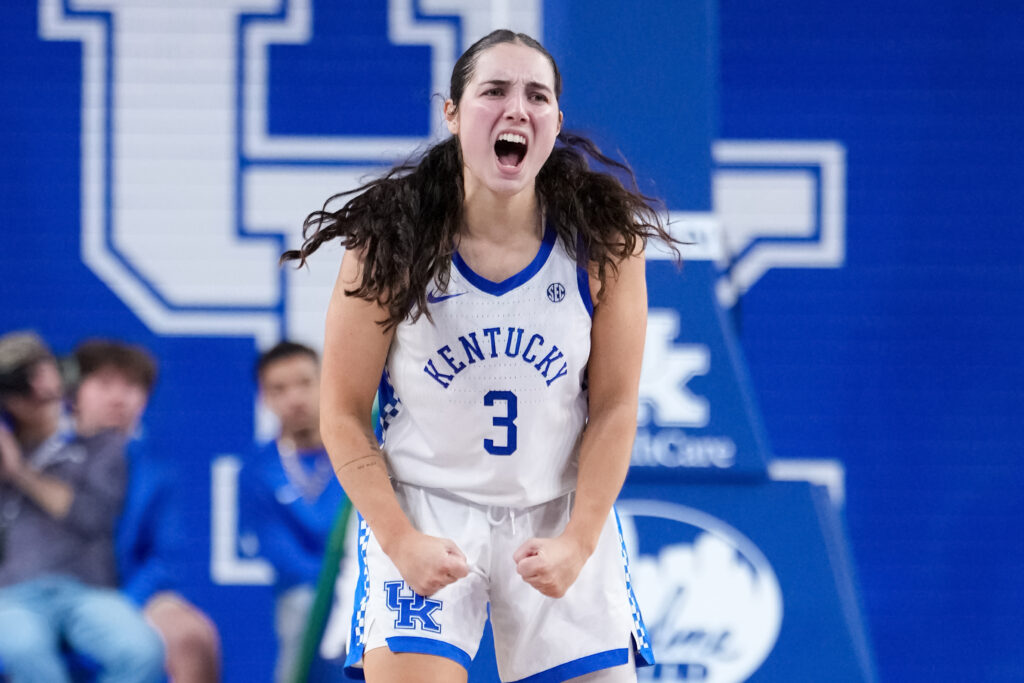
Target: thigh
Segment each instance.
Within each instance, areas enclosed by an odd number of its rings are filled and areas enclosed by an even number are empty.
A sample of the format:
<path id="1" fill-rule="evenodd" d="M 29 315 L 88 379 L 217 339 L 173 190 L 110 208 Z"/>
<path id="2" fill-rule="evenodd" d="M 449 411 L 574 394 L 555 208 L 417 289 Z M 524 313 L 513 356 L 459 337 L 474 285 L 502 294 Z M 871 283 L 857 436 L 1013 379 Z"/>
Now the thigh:
<path id="1" fill-rule="evenodd" d="M 632 594 L 617 518 L 613 511 L 606 522 L 597 547 L 573 584 L 562 598 L 547 598 L 528 584 L 517 574 L 512 555 L 520 544 L 532 537 L 555 537 L 565 529 L 570 507 L 567 500 L 560 499 L 530 510 L 516 518 L 514 528 L 510 525 L 495 527 L 495 556 L 491 594 L 491 613 L 498 669 L 503 680 L 518 680 L 540 674 L 557 681 L 628 664 L 634 645 L 643 656 L 643 665 L 653 660 L 646 642 L 646 633 Z"/>
<path id="2" fill-rule="evenodd" d="M 398 666 L 397 662 L 416 662 L 423 657 L 390 657 L 387 653 L 423 655 L 428 668 L 433 659 L 451 660 L 465 671 L 477 650 L 487 617 L 487 589 L 489 561 L 488 526 L 485 512 L 480 508 L 434 495 L 419 489 L 395 486 L 399 501 L 412 522 L 423 533 L 453 539 L 466 556 L 470 569 L 469 575 L 449 585 L 430 597 L 419 596 L 412 591 L 361 519 L 358 538 L 359 571 L 346 669 L 363 668 L 363 655 L 382 648 L 389 652 L 372 655 L 387 667 Z"/>
<path id="3" fill-rule="evenodd" d="M 73 649 L 89 656 L 106 667 L 110 662 L 124 657 L 126 653 L 162 660 L 162 642 L 154 629 L 144 618 L 141 610 L 119 592 L 111 589 L 82 586 L 78 590 L 66 596 L 62 619 L 63 635 Z"/>
<path id="4" fill-rule="evenodd" d="M 405 652 L 393 652 L 387 647 L 379 647 L 365 653 L 364 658 L 365 677 L 368 683 L 464 683 L 468 677 L 468 671 L 462 664 L 443 656 Z"/>
<path id="5" fill-rule="evenodd" d="M 49 608 L 42 604 L 40 596 L 25 595 L 23 591 L 16 591 L 16 587 L 0 589 L 0 658 L 11 662 L 23 653 L 46 652 L 57 654 L 59 641 L 59 629 L 51 615 Z"/>
<path id="6" fill-rule="evenodd" d="M 59 649 L 59 630 L 53 608 L 51 592 L 36 581 L 0 589 L 0 681 L 5 673 L 16 680 L 62 683 L 68 680 L 67 670 Z"/>

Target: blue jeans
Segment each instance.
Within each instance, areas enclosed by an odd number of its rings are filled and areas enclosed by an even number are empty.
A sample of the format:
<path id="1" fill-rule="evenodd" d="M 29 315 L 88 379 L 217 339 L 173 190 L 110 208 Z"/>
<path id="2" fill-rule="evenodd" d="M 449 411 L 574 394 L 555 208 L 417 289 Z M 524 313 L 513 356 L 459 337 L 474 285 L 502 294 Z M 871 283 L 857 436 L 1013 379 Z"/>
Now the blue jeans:
<path id="1" fill-rule="evenodd" d="M 98 683 L 149 683 L 161 680 L 164 666 L 163 644 L 159 637 L 144 619 L 140 610 L 116 590 L 89 586 L 69 577 L 51 575 L 0 588 L 0 661 L 6 674 L 16 683 L 65 683 L 70 680 L 60 649 L 62 641 L 99 664 Z"/>

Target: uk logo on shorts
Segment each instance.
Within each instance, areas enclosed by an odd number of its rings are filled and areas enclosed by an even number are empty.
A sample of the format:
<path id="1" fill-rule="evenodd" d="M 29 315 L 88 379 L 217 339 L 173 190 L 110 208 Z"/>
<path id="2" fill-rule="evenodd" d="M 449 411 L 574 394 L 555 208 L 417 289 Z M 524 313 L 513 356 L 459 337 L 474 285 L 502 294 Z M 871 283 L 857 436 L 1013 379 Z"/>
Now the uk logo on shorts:
<path id="1" fill-rule="evenodd" d="M 397 614 L 394 625 L 398 629 L 411 630 L 420 628 L 431 633 L 441 634 L 441 626 L 434 618 L 433 613 L 443 608 L 443 601 L 426 598 L 416 593 L 403 581 L 392 581 L 383 583 L 386 595 L 386 607 Z"/>

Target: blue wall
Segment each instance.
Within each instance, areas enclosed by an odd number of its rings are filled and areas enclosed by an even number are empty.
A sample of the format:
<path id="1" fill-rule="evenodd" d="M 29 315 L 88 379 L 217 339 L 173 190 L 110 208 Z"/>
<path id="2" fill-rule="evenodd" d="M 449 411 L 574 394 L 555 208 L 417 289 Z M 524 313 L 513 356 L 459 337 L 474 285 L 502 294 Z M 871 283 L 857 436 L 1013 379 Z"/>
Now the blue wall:
<path id="1" fill-rule="evenodd" d="M 1024 666 L 1019 653 L 1024 624 L 1022 501 L 1024 434 L 1024 240 L 1021 235 L 1024 120 L 1024 10 L 1014 3 L 902 2 L 821 3 L 721 1 L 721 136 L 728 138 L 836 138 L 848 150 L 847 259 L 839 271 L 775 270 L 744 296 L 735 318 L 774 451 L 783 457 L 838 457 L 847 467 L 847 519 L 880 674 L 884 680 L 1020 680 Z"/>
<path id="2" fill-rule="evenodd" d="M 643 188 L 665 197 L 672 212 L 713 212 L 714 140 L 828 141 L 845 151 L 844 258 L 826 268 L 775 264 L 723 313 L 740 342 L 738 376 L 762 414 L 751 418 L 776 458 L 837 458 L 846 468 L 846 518 L 865 611 L 881 680 L 1021 680 L 1024 598 L 1016 580 L 1024 563 L 1021 492 L 1024 448 L 1024 241 L 1019 234 L 1024 168 L 1019 159 L 1024 130 L 1024 12 L 1015 3 L 932 1 L 822 3 L 803 0 L 637 3 L 539 1 L 542 34 L 565 70 L 567 119 L 634 163 Z M 259 680 L 274 655 L 267 591 L 261 586 L 217 585 L 210 579 L 210 463 L 221 454 L 244 454 L 255 429 L 251 365 L 258 347 L 279 333 L 316 338 L 315 329 L 293 314 L 323 294 L 291 296 L 303 283 L 266 265 L 275 289 L 254 304 L 253 287 L 229 291 L 205 309 L 219 325 L 248 312 L 271 324 L 257 342 L 249 323 L 238 322 L 236 332 L 202 333 L 179 321 L 190 303 L 145 309 L 123 289 L 125 280 L 144 279 L 150 293 L 164 286 L 157 275 L 102 276 L 83 262 L 83 99 L 85 51 L 78 39 L 41 38 L 38 7 L 113 31 L 108 13 L 75 13 L 63 2 L 15 0 L 0 11 L 0 332 L 34 326 L 62 353 L 86 335 L 112 335 L 147 344 L 161 357 L 163 374 L 147 420 L 152 444 L 165 443 L 187 478 L 193 553 L 181 560 L 186 592 L 217 619 L 223 630 L 228 680 Z M 423 136 L 431 130 L 431 50 L 422 43 L 397 46 L 387 40 L 385 4 L 313 2 L 312 39 L 268 48 L 266 135 L 278 141 L 296 136 Z M 277 251 L 327 192 L 298 198 L 304 185 L 332 187 L 379 167 L 380 158 L 293 145 L 283 152 L 256 152 L 238 138 L 231 156 L 238 172 L 223 183 L 239 214 L 216 228 Z M 302 178 L 263 204 L 260 192 L 282 180 L 250 188 L 241 179 L 272 177 Z M 292 0 L 227 28 L 279 22 L 301 2 Z M 456 48 L 468 28 L 447 17 L 428 17 L 415 2 L 413 20 L 425 26 L 452 26 Z M 711 262 L 693 259 L 688 282 L 714 280 Z M 167 181 L 168 211 L 187 188 L 180 176 Z M 716 395 L 707 376 L 689 385 L 696 394 Z M 288 220 L 256 227 L 249 218 L 277 217 L 277 206 Z M 201 257 L 180 262 L 181 272 L 202 271 Z M 334 263 L 326 259 L 313 269 L 330 280 Z M 655 304 L 669 306 L 671 291 L 661 288 Z M 222 106 L 244 107 L 236 89 Z M 680 339 L 692 341 L 684 319 Z"/>

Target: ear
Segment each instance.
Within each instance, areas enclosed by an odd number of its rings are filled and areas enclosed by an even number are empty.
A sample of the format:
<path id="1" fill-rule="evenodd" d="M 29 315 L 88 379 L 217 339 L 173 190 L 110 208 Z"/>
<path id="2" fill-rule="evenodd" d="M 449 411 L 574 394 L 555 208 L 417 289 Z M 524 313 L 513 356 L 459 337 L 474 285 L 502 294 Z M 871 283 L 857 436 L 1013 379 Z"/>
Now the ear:
<path id="1" fill-rule="evenodd" d="M 459 128 L 457 114 L 457 108 L 454 102 L 449 99 L 444 102 L 443 108 L 443 112 L 449 132 L 453 135 L 458 135 Z"/>
<path id="2" fill-rule="evenodd" d="M 556 134 L 560 134 L 562 127 L 564 118 L 564 114 L 561 110 L 559 111 L 558 124 Z"/>

